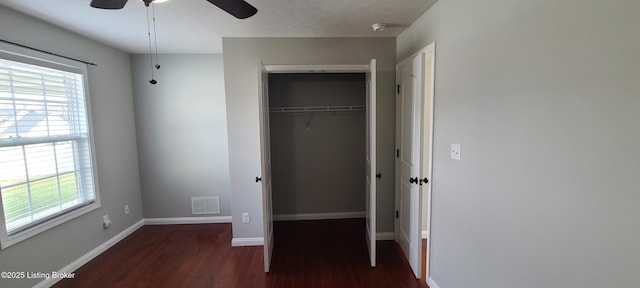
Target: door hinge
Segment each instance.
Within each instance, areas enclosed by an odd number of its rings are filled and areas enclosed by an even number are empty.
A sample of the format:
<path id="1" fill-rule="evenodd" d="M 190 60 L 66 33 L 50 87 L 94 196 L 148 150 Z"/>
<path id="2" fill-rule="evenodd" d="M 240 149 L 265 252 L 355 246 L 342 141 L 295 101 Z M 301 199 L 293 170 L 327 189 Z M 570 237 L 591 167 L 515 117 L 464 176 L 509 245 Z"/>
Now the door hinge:
<path id="1" fill-rule="evenodd" d="M 397 209 L 395 212 L 395 218 L 398 219 L 399 217 L 399 212 Z"/>
<path id="2" fill-rule="evenodd" d="M 400 94 L 400 85 L 399 84 L 395 85 L 397 86 L 397 94 Z"/>
<path id="3" fill-rule="evenodd" d="M 399 158 L 399 149 L 396 149 L 396 158 Z"/>

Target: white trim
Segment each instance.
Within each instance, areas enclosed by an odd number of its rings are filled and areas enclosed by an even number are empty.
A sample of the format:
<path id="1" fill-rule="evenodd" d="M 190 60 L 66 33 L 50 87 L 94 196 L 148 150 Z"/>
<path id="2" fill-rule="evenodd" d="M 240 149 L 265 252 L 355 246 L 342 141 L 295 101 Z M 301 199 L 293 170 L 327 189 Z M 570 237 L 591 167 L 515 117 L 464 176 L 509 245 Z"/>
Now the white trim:
<path id="1" fill-rule="evenodd" d="M 363 73 L 369 71 L 369 65 L 263 65 L 268 73 Z"/>
<path id="2" fill-rule="evenodd" d="M 264 245 L 264 238 L 262 237 L 249 237 L 245 238 L 233 238 L 231 242 L 231 246 L 233 247 L 252 246 L 260 246 Z"/>
<path id="3" fill-rule="evenodd" d="M 144 226 L 145 220 L 140 220 L 97 247 L 85 254 L 69 264 L 58 271 L 58 273 L 72 273 L 119 242 L 143 226 Z M 50 287 L 57 283 L 62 278 L 50 278 L 45 280 L 44 280 L 33 286 L 33 287 L 37 288 L 44 287 Z"/>
<path id="4" fill-rule="evenodd" d="M 421 234 L 421 238 L 424 239 L 428 239 L 429 233 L 429 231 L 427 230 L 422 230 Z"/>
<path id="5" fill-rule="evenodd" d="M 428 283 L 427 283 L 430 288 L 440 288 L 439 286 L 432 277 L 429 277 L 428 279 Z"/>
<path id="6" fill-rule="evenodd" d="M 376 239 L 377 241 L 384 240 L 394 240 L 395 238 L 395 233 L 393 232 L 379 232 L 377 233 L 376 234 Z"/>
<path id="7" fill-rule="evenodd" d="M 364 218 L 366 217 L 366 212 L 362 211 L 355 212 L 347 212 L 325 213 L 318 213 L 296 214 L 284 214 L 274 215 L 274 221 L 288 221 L 311 220 L 316 220 L 339 219 Z"/>
<path id="8" fill-rule="evenodd" d="M 187 224 L 198 224 L 221 223 L 232 223 L 232 216 L 214 216 L 212 217 L 185 217 L 163 218 L 144 218 L 144 225 L 164 225 Z"/>
<path id="9" fill-rule="evenodd" d="M 422 53 L 433 52 L 435 51 L 435 44 L 436 42 L 435 41 L 430 44 L 424 47 L 418 51 L 409 56 L 405 58 L 401 61 L 396 64 L 396 70 L 401 65 L 407 64 L 405 63 L 409 61 L 410 61 L 418 55 Z"/>

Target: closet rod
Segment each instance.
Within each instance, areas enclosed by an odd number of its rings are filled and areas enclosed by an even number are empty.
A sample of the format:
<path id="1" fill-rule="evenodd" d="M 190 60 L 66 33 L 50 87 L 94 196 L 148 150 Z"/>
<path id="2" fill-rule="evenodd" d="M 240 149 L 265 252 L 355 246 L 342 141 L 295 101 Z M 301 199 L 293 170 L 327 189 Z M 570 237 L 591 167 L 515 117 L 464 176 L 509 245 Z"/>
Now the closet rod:
<path id="1" fill-rule="evenodd" d="M 270 108 L 270 112 L 281 113 L 309 112 L 337 112 L 360 111 L 365 111 L 367 107 L 363 106 L 311 106 L 309 107 L 280 107 Z"/>

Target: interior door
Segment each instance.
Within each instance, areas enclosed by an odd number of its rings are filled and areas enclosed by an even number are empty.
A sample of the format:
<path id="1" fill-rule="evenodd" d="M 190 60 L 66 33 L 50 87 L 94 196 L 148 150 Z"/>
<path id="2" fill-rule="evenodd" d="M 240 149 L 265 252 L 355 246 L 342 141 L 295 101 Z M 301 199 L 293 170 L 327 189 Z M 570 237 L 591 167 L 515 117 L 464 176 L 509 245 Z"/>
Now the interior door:
<path id="1" fill-rule="evenodd" d="M 420 185 L 424 182 L 420 177 L 421 154 L 422 110 L 422 92 L 423 62 L 424 54 L 420 53 L 412 59 L 400 63 L 397 68 L 397 75 L 399 90 L 396 103 L 398 137 L 397 141 L 398 147 L 396 163 L 399 168 L 399 195 L 396 206 L 397 211 L 396 222 L 396 238 L 417 278 L 421 278 L 421 216 L 420 211 L 422 200 Z"/>
<path id="2" fill-rule="evenodd" d="M 258 91 L 259 95 L 260 127 L 261 137 L 261 178 L 257 178 L 256 182 L 261 181 L 262 187 L 263 206 L 264 258 L 265 272 L 269 272 L 274 242 L 273 235 L 272 189 L 271 165 L 270 144 L 269 106 L 268 87 L 268 72 L 261 62 L 259 65 L 260 69 L 258 79 L 259 87 Z"/>
<path id="3" fill-rule="evenodd" d="M 377 168 L 376 161 L 376 74 L 376 60 L 372 59 L 369 66 L 369 70 L 366 74 L 367 89 L 366 110 L 367 115 L 366 124 L 366 216 L 367 244 L 370 257 L 371 268 L 376 266 L 376 175 Z"/>

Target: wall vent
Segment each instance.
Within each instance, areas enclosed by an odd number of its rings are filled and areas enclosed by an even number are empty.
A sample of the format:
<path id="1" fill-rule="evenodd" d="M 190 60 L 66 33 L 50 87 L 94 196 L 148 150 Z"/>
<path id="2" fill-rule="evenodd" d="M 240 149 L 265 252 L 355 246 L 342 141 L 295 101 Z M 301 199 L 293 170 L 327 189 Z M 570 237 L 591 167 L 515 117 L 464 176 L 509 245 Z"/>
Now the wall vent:
<path id="1" fill-rule="evenodd" d="M 220 214 L 220 204 L 218 195 L 213 197 L 191 197 L 192 205 L 192 214 Z"/>

